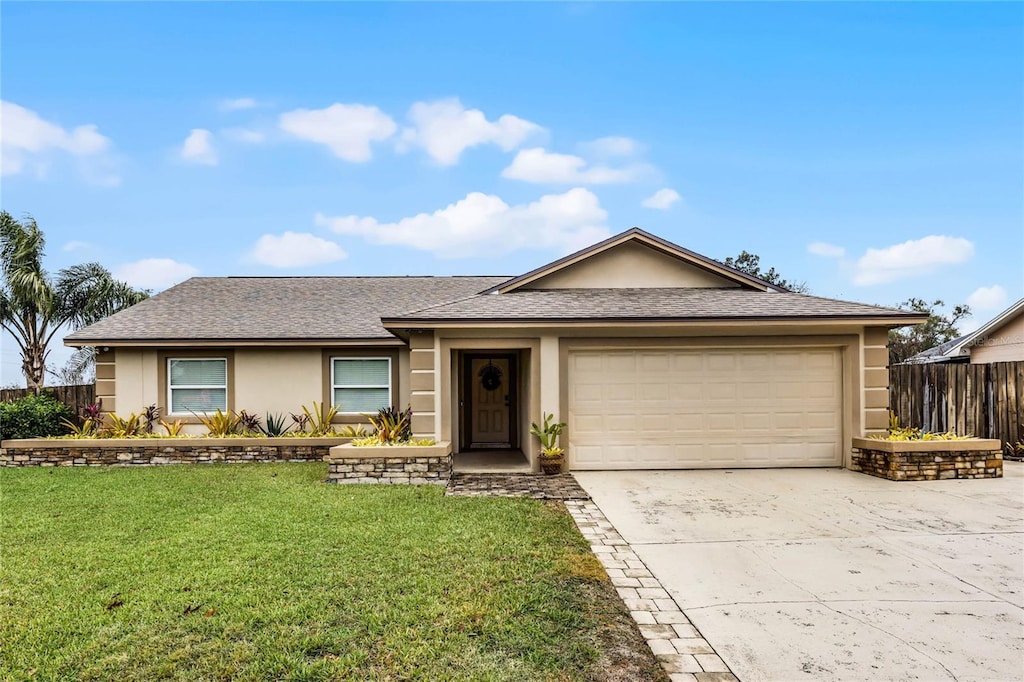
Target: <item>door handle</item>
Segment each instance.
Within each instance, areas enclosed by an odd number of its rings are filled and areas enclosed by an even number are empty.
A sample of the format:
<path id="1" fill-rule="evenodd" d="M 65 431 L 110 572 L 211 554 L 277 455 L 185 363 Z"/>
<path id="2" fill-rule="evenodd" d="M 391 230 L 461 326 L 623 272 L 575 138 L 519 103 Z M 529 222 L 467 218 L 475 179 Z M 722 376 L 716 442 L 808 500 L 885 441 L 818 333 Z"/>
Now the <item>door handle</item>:
<path id="1" fill-rule="evenodd" d="M 504 399 L 504 404 L 505 408 L 510 406 L 510 399 L 508 394 L 505 394 Z"/>

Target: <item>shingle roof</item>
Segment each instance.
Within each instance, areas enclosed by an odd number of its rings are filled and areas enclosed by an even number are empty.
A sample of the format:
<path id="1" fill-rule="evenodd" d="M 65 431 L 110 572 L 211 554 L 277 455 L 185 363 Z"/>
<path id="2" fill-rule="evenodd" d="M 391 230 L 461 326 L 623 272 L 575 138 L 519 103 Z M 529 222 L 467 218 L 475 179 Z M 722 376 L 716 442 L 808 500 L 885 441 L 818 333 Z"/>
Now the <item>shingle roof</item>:
<path id="1" fill-rule="evenodd" d="M 607 320 L 611 321 L 648 320 L 778 319 L 853 318 L 907 318 L 922 317 L 919 313 L 787 292 L 764 292 L 739 289 L 617 288 L 602 289 L 517 290 L 503 294 L 480 294 L 391 317 L 383 316 L 389 325 L 405 322 L 447 321 L 528 320 Z"/>
<path id="2" fill-rule="evenodd" d="M 208 278 L 202 277 L 188 280 L 139 304 L 71 334 L 65 339 L 71 343 L 96 343 L 122 341 L 197 340 L 396 339 L 381 325 L 381 317 L 466 297 L 507 280 L 503 277 L 255 277 Z"/>

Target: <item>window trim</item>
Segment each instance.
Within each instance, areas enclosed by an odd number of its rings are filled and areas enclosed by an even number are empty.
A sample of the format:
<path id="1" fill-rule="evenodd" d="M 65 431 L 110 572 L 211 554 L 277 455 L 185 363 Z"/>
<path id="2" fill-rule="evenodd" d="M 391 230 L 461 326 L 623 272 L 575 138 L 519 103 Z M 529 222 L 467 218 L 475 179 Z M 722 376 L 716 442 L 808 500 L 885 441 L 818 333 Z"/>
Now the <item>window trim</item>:
<path id="1" fill-rule="evenodd" d="M 335 405 L 334 393 L 337 388 L 372 388 L 379 389 L 385 387 L 377 384 L 353 385 L 337 385 L 335 378 L 335 360 L 341 360 L 351 361 L 368 360 L 378 361 L 383 360 L 388 362 L 387 371 L 388 382 L 387 387 L 388 393 L 388 407 L 393 406 L 394 384 L 392 357 L 388 355 L 364 356 L 330 355 L 329 359 L 330 375 L 329 393 L 331 406 Z M 337 414 L 346 416 L 367 414 L 364 412 L 337 411 Z"/>
<path id="2" fill-rule="evenodd" d="M 220 408 L 224 412 L 230 412 L 230 395 L 229 386 L 231 378 L 229 357 L 225 356 L 166 356 L 164 366 L 166 381 L 166 416 L 204 415 L 216 413 L 216 409 L 209 411 L 195 411 L 173 412 L 173 389 L 224 389 L 224 407 Z M 171 361 L 202 361 L 204 360 L 220 360 L 224 362 L 225 372 L 225 382 L 223 386 L 205 385 L 187 385 L 173 386 L 171 376 Z"/>

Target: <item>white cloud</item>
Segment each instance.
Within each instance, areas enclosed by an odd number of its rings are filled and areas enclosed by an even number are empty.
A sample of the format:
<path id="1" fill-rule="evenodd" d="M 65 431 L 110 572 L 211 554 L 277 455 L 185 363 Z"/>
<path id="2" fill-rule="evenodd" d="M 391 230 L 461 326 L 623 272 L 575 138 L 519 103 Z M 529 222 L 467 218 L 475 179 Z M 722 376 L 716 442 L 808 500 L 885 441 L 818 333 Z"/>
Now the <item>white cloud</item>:
<path id="1" fill-rule="evenodd" d="M 261 236 L 247 257 L 254 262 L 278 268 L 293 268 L 324 264 L 338 261 L 347 257 L 343 249 L 335 243 L 309 233 L 298 233 L 287 231 L 280 235 L 269 234 Z"/>
<path id="2" fill-rule="evenodd" d="M 532 148 L 519 151 L 509 166 L 502 171 L 502 177 L 534 183 L 563 184 L 605 184 L 633 182 L 648 174 L 651 169 L 648 166 L 637 164 L 621 168 L 614 168 L 603 165 L 588 165 L 587 161 L 579 156 L 549 152 L 542 148 Z"/>
<path id="3" fill-rule="evenodd" d="M 179 152 L 182 159 L 191 163 L 206 165 L 218 165 L 218 156 L 213 144 L 213 135 L 208 129 L 192 129 Z"/>
<path id="4" fill-rule="evenodd" d="M 386 140 L 395 133 L 397 126 L 389 116 L 375 106 L 336 103 L 326 108 L 316 110 L 298 109 L 280 114 L 279 123 L 281 129 L 297 138 L 326 145 L 334 155 L 347 161 L 358 163 L 370 160 L 372 156 L 371 143 Z"/>
<path id="5" fill-rule="evenodd" d="M 664 188 L 657 191 L 652 195 L 646 198 L 641 202 L 644 207 L 661 210 L 668 210 L 670 207 L 681 199 L 680 195 L 674 189 L 668 188 Z"/>
<path id="6" fill-rule="evenodd" d="M 62 250 L 66 252 L 71 252 L 92 249 L 92 244 L 84 241 L 76 240 L 72 240 L 63 245 Z"/>
<path id="7" fill-rule="evenodd" d="M 218 109 L 224 112 L 229 112 L 233 111 L 251 109 L 256 107 L 258 103 L 255 99 L 247 97 L 241 98 L 229 98 L 221 100 L 218 105 Z"/>
<path id="8" fill-rule="evenodd" d="M 77 157 L 96 157 L 108 151 L 111 145 L 109 138 L 99 133 L 96 125 L 82 125 L 70 130 L 44 119 L 35 112 L 8 101 L 0 101 L 0 175 L 16 175 L 31 169 L 38 177 L 45 174 L 50 156 L 55 152 L 61 152 Z M 108 177 L 100 184 L 111 184 Z"/>
<path id="9" fill-rule="evenodd" d="M 631 138 L 620 136 L 607 136 L 579 145 L 583 152 L 593 157 L 600 158 L 628 157 L 638 154 L 641 150 L 641 145 Z"/>
<path id="10" fill-rule="evenodd" d="M 121 265 L 113 269 L 113 275 L 118 279 L 125 281 L 134 287 L 159 291 L 199 274 L 199 270 L 191 265 L 181 263 L 169 258 L 149 258 L 130 263 Z"/>
<path id="11" fill-rule="evenodd" d="M 318 225 L 330 227 L 336 233 L 361 237 L 373 244 L 398 245 L 430 252 L 442 257 L 498 256 L 514 250 L 526 248 L 553 248 L 568 253 L 605 238 L 609 235 L 606 225 L 607 213 L 601 206 L 597 196 L 585 188 L 574 188 L 563 194 L 547 195 L 532 203 L 510 206 L 497 196 L 474 192 L 462 199 L 432 213 L 423 213 L 391 223 L 381 223 L 376 218 L 355 216 L 331 217 L 318 214 L 315 221 Z"/>
<path id="12" fill-rule="evenodd" d="M 857 260 L 853 283 L 857 285 L 876 285 L 931 273 L 943 267 L 959 264 L 967 261 L 973 256 L 974 248 L 973 243 L 963 238 L 935 235 L 931 235 L 920 239 L 908 241 L 880 249 L 869 249 Z"/>
<path id="13" fill-rule="evenodd" d="M 222 136 L 233 141 L 250 144 L 258 144 L 263 142 L 266 138 L 265 133 L 256 130 L 241 128 L 226 128 L 221 131 Z"/>
<path id="14" fill-rule="evenodd" d="M 966 303 L 973 309 L 981 311 L 994 311 L 1003 309 L 1007 302 L 1008 296 L 1006 291 L 1001 285 L 995 285 L 988 287 L 980 287 L 967 297 Z"/>
<path id="15" fill-rule="evenodd" d="M 812 254 L 828 258 L 842 258 L 845 254 L 845 250 L 843 247 L 824 242 L 814 242 L 807 245 L 807 251 Z"/>
<path id="16" fill-rule="evenodd" d="M 404 150 L 411 146 L 423 147 L 431 157 L 441 165 L 453 165 L 457 163 L 462 152 L 468 148 L 493 143 L 505 151 L 510 151 L 518 147 L 530 137 L 544 131 L 542 127 L 527 120 L 508 114 L 503 115 L 495 121 L 488 121 L 483 112 L 477 109 L 466 110 L 456 97 L 430 102 L 417 102 L 409 109 L 408 118 L 413 122 L 413 127 L 403 129 L 399 149 Z"/>

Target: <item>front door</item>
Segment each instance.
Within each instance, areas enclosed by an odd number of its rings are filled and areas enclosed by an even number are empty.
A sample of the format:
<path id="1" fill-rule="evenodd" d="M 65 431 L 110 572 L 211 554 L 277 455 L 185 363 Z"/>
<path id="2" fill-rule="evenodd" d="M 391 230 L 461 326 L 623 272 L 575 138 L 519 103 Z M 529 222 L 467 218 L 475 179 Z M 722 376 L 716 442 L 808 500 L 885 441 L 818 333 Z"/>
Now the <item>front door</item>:
<path id="1" fill-rule="evenodd" d="M 507 354 L 481 355 L 467 355 L 464 367 L 464 424 L 468 448 L 512 448 L 515 444 L 514 412 L 516 395 L 515 356 Z"/>

